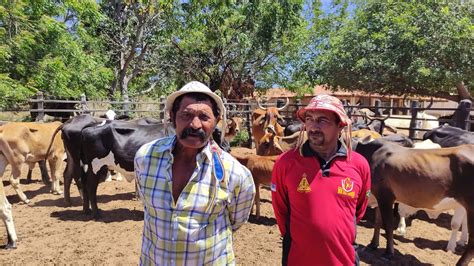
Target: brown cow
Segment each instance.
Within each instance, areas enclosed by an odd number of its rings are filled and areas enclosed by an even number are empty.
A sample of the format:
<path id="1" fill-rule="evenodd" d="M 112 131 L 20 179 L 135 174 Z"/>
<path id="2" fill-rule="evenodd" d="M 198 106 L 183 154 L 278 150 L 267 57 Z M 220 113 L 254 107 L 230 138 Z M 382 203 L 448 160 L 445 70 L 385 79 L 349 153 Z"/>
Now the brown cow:
<path id="1" fill-rule="evenodd" d="M 301 137 L 303 143 L 307 139 L 306 132 L 302 132 L 300 136 L 300 132 L 297 132 L 292 135 L 288 136 L 278 136 L 271 132 L 267 132 L 260 140 L 260 145 L 257 149 L 257 155 L 267 156 L 278 155 L 293 148 L 295 148 L 300 137 Z"/>
<path id="2" fill-rule="evenodd" d="M 29 123 L 13 122 L 0 126 L 0 137 L 7 142 L 8 146 L 13 152 L 14 163 L 11 168 L 19 170 L 12 173 L 12 177 L 10 179 L 12 186 L 20 197 L 23 202 L 28 203 L 28 199 L 19 186 L 19 178 L 21 174 L 21 167 L 23 163 L 28 164 L 31 170 L 36 162 L 47 159 L 51 170 L 51 192 L 57 194 L 61 193 L 59 182 L 60 171 L 64 156 L 64 147 L 60 135 L 57 135 L 53 142 L 53 148 L 46 159 L 47 149 L 52 137 L 53 133 L 61 124 L 60 122 L 46 123 Z M 6 165 L 11 162 L 5 162 L 0 169 L 0 175 L 3 175 Z M 3 146 L 1 152 L 5 154 Z"/>
<path id="3" fill-rule="evenodd" d="M 394 255 L 393 240 L 393 205 L 395 200 L 416 208 L 434 209 L 445 197 L 452 197 L 467 210 L 468 232 L 474 232 L 474 174 L 474 145 L 463 145 L 451 148 L 433 149 L 409 149 L 393 143 L 378 140 L 372 142 L 357 145 L 356 151 L 362 154 L 368 160 L 372 170 L 372 191 L 377 200 L 387 239 L 387 245 L 384 257 L 390 259 Z M 465 250 L 457 265 L 467 265 L 474 256 L 474 234 L 471 233 Z M 373 238 L 369 246 L 374 249 L 378 246 L 381 223 L 380 216 L 375 226 Z"/>
<path id="4" fill-rule="evenodd" d="M 363 138 L 367 136 L 370 136 L 371 139 L 375 139 L 383 137 L 377 132 L 372 130 L 366 129 L 359 129 L 361 130 L 352 131 L 351 136 L 351 137 L 356 138 Z"/>
<path id="5" fill-rule="evenodd" d="M 226 127 L 225 131 L 224 138 L 228 143 L 230 143 L 236 135 L 240 132 L 243 120 L 241 117 L 236 116 L 234 117 L 228 118 L 226 122 Z M 222 127 L 222 123 L 220 120 L 216 128 L 220 128 Z"/>
<path id="6" fill-rule="evenodd" d="M 242 149 L 236 150 L 231 150 L 231 155 L 233 155 L 239 162 L 245 166 L 251 171 L 255 185 L 256 189 L 255 199 L 256 211 L 256 218 L 259 219 L 260 217 L 260 185 L 270 185 L 271 183 L 273 166 L 278 156 L 261 156 L 253 154 L 253 150 L 249 149 L 246 153 L 243 147 Z"/>
<path id="7" fill-rule="evenodd" d="M 266 108 L 261 106 L 259 102 L 258 103 L 259 109 L 254 110 L 252 114 L 252 132 L 255 144 L 255 148 L 258 150 L 260 143 L 261 138 L 268 132 L 272 132 L 277 136 L 284 136 L 284 129 L 282 125 L 285 122 L 283 117 L 278 112 L 282 110 L 287 107 L 289 103 L 288 97 L 286 103 L 284 106 L 278 108 L 276 107 L 270 107 Z"/>

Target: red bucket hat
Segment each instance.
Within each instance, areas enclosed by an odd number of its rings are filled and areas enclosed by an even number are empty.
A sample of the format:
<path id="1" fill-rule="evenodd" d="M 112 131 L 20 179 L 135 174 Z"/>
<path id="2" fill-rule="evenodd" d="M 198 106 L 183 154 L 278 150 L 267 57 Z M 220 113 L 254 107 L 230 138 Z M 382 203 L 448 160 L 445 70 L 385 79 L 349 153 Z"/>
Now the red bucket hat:
<path id="1" fill-rule="evenodd" d="M 319 95 L 312 98 L 307 106 L 302 108 L 298 110 L 296 114 L 299 120 L 304 121 L 305 112 L 309 110 L 325 110 L 330 111 L 336 114 L 339 118 L 343 126 L 347 126 L 350 122 L 350 120 L 345 112 L 344 107 L 341 101 L 337 98 L 333 96 L 327 95 Z"/>

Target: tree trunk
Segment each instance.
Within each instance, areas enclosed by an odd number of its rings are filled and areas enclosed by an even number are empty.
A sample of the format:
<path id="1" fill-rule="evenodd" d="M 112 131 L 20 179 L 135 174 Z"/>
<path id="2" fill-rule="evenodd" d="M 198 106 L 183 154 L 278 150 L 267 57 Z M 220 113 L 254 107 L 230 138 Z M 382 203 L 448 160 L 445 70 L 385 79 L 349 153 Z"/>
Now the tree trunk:
<path id="1" fill-rule="evenodd" d="M 465 88 L 464 82 L 461 81 L 457 83 L 456 86 L 458 93 L 459 97 L 458 102 L 465 99 L 468 99 L 472 101 L 473 99 L 466 87 Z"/>
<path id="2" fill-rule="evenodd" d="M 435 93 L 433 96 L 457 102 L 459 102 L 464 99 L 468 99 L 472 101 L 473 101 L 473 99 L 468 90 L 465 86 L 463 82 L 462 81 L 456 84 L 457 94 L 452 95 L 448 92 L 444 92 L 446 91 Z"/>

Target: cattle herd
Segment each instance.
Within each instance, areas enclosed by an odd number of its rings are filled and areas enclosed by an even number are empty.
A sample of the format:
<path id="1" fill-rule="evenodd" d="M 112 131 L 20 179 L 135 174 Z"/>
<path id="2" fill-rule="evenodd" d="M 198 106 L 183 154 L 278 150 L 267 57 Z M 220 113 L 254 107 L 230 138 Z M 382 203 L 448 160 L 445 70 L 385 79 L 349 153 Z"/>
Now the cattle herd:
<path id="1" fill-rule="evenodd" d="M 375 118 L 369 113 L 364 113 L 365 120 L 359 120 L 352 132 L 354 150 L 363 155 L 370 164 L 372 173 L 372 193 L 369 206 L 376 209 L 374 232 L 369 248 L 378 248 L 380 228 L 384 228 L 387 240 L 384 258 L 391 259 L 394 253 L 393 236 L 394 221 L 393 209 L 396 205 L 401 218 L 397 231 L 400 235 L 406 232 L 404 219 L 418 210 L 424 210 L 433 218 L 447 210 L 455 210 L 451 222 L 452 234 L 446 249 L 454 252 L 456 245 L 466 245 L 465 250 L 458 262 L 459 265 L 467 265 L 474 256 L 474 239 L 468 232 L 474 232 L 474 145 L 474 133 L 456 127 L 456 121 L 445 120 L 436 127 L 432 124 L 423 137 L 424 141 L 415 143 L 406 136 L 389 131 L 371 126 L 376 119 L 383 125 L 387 118 Z M 110 171 L 118 172 L 130 182 L 134 180 L 134 156 L 139 147 L 148 142 L 172 133 L 172 129 L 165 126 L 161 121 L 151 118 L 142 118 L 134 120 L 113 120 L 113 116 L 102 118 L 79 114 L 62 123 L 9 122 L 0 126 L 0 174 L 4 173 L 8 164 L 11 168 L 10 184 L 22 202 L 28 203 L 29 199 L 22 190 L 19 182 L 23 163 L 31 169 L 40 162 L 44 183 L 51 179 L 51 193 L 64 194 L 65 206 L 71 206 L 70 187 L 74 181 L 81 194 L 84 213 L 95 219 L 102 217 L 97 202 L 97 185 L 106 179 Z M 260 219 L 260 185 L 270 185 L 273 166 L 279 154 L 296 147 L 307 138 L 298 120 L 288 124 L 280 111 L 288 106 L 288 102 L 282 107 L 262 107 L 259 103 L 259 108 L 253 111 L 251 123 L 255 149 L 236 147 L 231 148 L 229 144 L 239 131 L 243 121 L 240 117 L 229 118 L 223 133 L 218 126 L 212 136 L 223 149 L 228 151 L 251 171 L 256 185 L 256 218 Z M 16 248 L 17 241 L 12 214 L 12 206 L 7 200 L 2 182 L 0 182 L 0 212 L 7 229 L 7 249 Z M 462 230 L 461 239 L 457 241 L 458 230 Z M 49 173 L 45 171 L 46 161 L 49 166 Z M 63 180 L 64 188 L 60 187 L 59 179 Z M 65 168 L 62 178 L 60 171 Z M 455 112 L 453 119 L 458 119 Z"/>

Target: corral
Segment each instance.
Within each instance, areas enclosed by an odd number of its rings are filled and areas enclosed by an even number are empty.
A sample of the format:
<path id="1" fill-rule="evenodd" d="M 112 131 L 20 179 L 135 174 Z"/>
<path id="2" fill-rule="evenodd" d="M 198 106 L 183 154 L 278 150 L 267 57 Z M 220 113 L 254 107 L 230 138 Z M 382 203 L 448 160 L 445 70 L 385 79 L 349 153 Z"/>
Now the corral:
<path id="1" fill-rule="evenodd" d="M 73 207 L 65 208 L 63 196 L 48 194 L 49 188 L 42 184 L 38 167 L 33 171 L 33 184 L 22 184 L 25 192 L 31 199 L 30 205 L 21 204 L 16 194 L 5 181 L 7 197 L 13 205 L 13 214 L 19 240 L 17 250 L 0 250 L 0 264 L 5 265 L 83 264 L 108 265 L 136 265 L 139 259 L 143 221 L 143 210 L 140 202 L 134 200 L 134 190 L 133 183 L 113 181 L 99 184 L 98 199 L 105 217 L 98 221 L 91 220 L 83 214 L 79 194 L 75 187 L 71 190 Z M 452 265 L 458 260 L 462 250 L 458 249 L 456 254 L 444 251 L 450 234 L 450 214 L 443 214 L 435 221 L 430 221 L 426 214 L 418 214 L 409 227 L 404 237 L 396 237 L 396 253 L 393 263 L 397 265 L 417 265 L 421 264 Z M 234 239 L 234 246 L 238 265 L 279 265 L 281 257 L 281 242 L 270 201 L 270 190 L 262 189 L 262 201 L 261 218 L 258 222 L 252 214 L 249 222 L 236 232 Z M 369 209 L 365 219 L 358 225 L 357 242 L 362 248 L 369 244 L 372 234 L 372 226 L 371 217 L 374 213 Z M 375 251 L 364 251 L 360 253 L 361 264 L 387 265 L 387 263 L 379 258 L 383 252 L 383 247 Z M 0 243 L 6 243 L 5 227 L 0 226 Z M 381 237 L 381 247 L 385 246 L 385 239 Z"/>
<path id="2" fill-rule="evenodd" d="M 139 259 L 143 221 L 143 212 L 141 203 L 134 200 L 133 183 L 121 182 L 103 183 L 99 185 L 98 200 L 104 214 L 100 221 L 94 221 L 82 213 L 81 202 L 77 189 L 72 189 L 72 207 L 66 207 L 62 196 L 48 194 L 48 188 L 39 181 L 31 184 L 22 183 L 23 189 L 32 202 L 27 205 L 21 204 L 17 196 L 5 180 L 5 188 L 8 199 L 13 205 L 13 215 L 19 240 L 17 250 L 0 251 L 0 262 L 7 264 L 27 264 L 33 262 L 40 264 L 58 263 L 111 264 L 136 264 Z M 395 236 L 396 253 L 393 263 L 398 264 L 454 264 L 462 253 L 461 248 L 454 254 L 444 251 L 450 235 L 450 220 L 452 213 L 446 213 L 433 222 L 424 214 L 418 215 L 404 237 Z M 280 263 L 281 255 L 281 241 L 272 210 L 270 192 L 264 188 L 261 192 L 262 203 L 260 220 L 252 214 L 248 223 L 235 234 L 235 250 L 238 264 L 265 264 L 276 265 Z M 385 265 L 387 263 L 379 258 L 385 249 L 380 248 L 376 251 L 364 250 L 365 246 L 369 245 L 373 229 L 372 210 L 368 210 L 366 218 L 358 225 L 357 242 L 360 246 L 361 263 Z M 228 103 L 229 113 L 242 116 L 248 129 L 251 110 L 255 109 L 257 104 L 252 102 L 237 104 Z M 0 243 L 6 243 L 6 233 L 4 227 L 0 227 Z M 33 180 L 39 180 L 39 170 L 35 169 Z M 101 108 L 86 110 L 99 113 L 107 109 Z M 119 111 L 140 112 L 140 109 L 134 110 L 123 109 Z M 423 111 L 423 108 L 413 107 L 411 111 Z M 297 102 L 289 106 L 296 109 L 300 106 Z M 159 111 L 147 109 L 142 111 L 159 113 Z M 381 247 L 386 246 L 382 239 Z M 155 107 L 161 104 L 154 103 Z"/>

